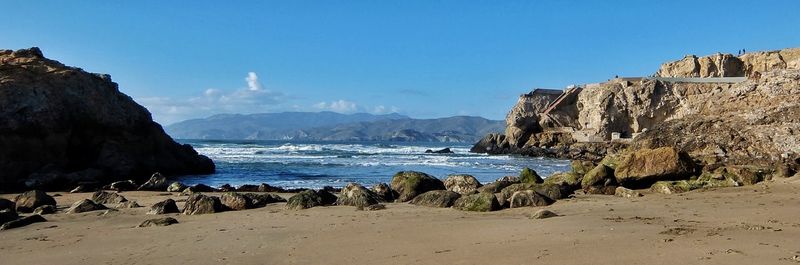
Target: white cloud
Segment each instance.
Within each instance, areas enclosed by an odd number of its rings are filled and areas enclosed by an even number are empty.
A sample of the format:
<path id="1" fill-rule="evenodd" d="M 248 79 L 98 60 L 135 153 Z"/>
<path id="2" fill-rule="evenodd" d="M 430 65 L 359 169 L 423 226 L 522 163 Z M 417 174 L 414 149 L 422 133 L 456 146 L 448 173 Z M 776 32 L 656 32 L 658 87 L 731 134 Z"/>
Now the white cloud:
<path id="1" fill-rule="evenodd" d="M 383 105 L 375 106 L 372 112 L 374 114 L 386 114 L 395 113 L 399 112 L 399 108 L 395 107 L 396 106 L 387 107 Z"/>
<path id="2" fill-rule="evenodd" d="M 327 110 L 335 112 L 344 113 L 353 113 L 359 110 L 359 108 L 356 103 L 344 100 L 340 100 L 336 101 L 333 101 L 329 103 L 325 102 L 320 102 L 313 105 L 316 108 L 322 110 Z"/>
<path id="3" fill-rule="evenodd" d="M 248 72 L 248 76 L 245 79 L 248 85 L 248 90 L 253 91 L 259 91 L 263 89 L 263 87 L 261 83 L 260 83 L 258 79 L 258 75 L 254 72 Z"/>

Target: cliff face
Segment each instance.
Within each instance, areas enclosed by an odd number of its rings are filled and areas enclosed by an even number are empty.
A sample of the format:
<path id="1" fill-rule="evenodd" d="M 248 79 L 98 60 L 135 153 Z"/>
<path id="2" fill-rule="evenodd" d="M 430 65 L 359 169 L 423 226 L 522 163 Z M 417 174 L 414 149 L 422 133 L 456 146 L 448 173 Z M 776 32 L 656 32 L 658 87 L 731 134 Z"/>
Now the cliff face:
<path id="1" fill-rule="evenodd" d="M 106 75 L 88 73 L 78 68 L 68 67 L 56 61 L 46 59 L 37 47 L 18 51 L 0 50 L 0 187 L 7 189 L 27 187 L 62 188 L 77 182 L 105 182 L 123 179 L 141 179 L 157 171 L 167 174 L 177 174 L 210 173 L 214 171 L 214 163 L 205 156 L 199 155 L 188 145 L 180 145 L 166 135 L 160 125 L 154 122 L 147 110 L 119 91 L 117 85 Z"/>
<path id="2" fill-rule="evenodd" d="M 800 48 L 793 48 L 781 50 L 747 53 L 738 57 L 728 54 L 722 54 L 718 53 L 710 56 L 698 57 L 694 55 L 688 55 L 681 60 L 663 64 L 657 72 L 655 76 L 662 77 L 730 77 L 753 76 L 756 72 L 761 73 L 768 71 L 780 69 L 798 69 L 798 64 L 800 64 Z"/>
<path id="3" fill-rule="evenodd" d="M 788 49 L 779 51 L 749 53 L 740 57 L 719 54 L 705 57 L 688 56 L 682 60 L 663 64 L 657 75 L 663 77 L 710 77 L 751 76 L 747 81 L 736 83 L 705 80 L 701 82 L 673 82 L 668 79 L 650 78 L 623 78 L 587 86 L 578 94 L 575 101 L 562 104 L 548 114 L 525 112 L 535 110 L 520 105 L 529 102 L 521 98 L 508 117 L 530 117 L 525 123 L 528 128 L 509 121 L 507 135 L 489 135 L 473 147 L 473 152 L 548 154 L 540 149 L 561 149 L 555 155 L 567 158 L 584 157 L 589 158 L 603 157 L 600 153 L 587 155 L 583 154 L 619 149 L 611 142 L 613 133 L 619 133 L 623 138 L 637 136 L 626 141 L 634 147 L 654 148 L 664 146 L 674 146 L 698 159 L 729 163 L 764 163 L 795 158 L 800 151 L 800 142 L 797 137 L 800 132 L 797 122 L 800 112 L 797 108 L 800 85 L 797 80 L 800 70 L 800 49 Z M 553 122 L 555 112 L 559 122 Z"/>

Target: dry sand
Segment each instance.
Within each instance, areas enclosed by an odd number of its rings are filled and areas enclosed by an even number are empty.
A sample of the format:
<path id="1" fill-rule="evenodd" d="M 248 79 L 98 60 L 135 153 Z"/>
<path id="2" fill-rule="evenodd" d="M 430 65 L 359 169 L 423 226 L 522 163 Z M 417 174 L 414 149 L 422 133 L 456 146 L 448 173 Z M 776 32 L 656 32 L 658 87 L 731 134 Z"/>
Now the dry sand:
<path id="1" fill-rule="evenodd" d="M 376 264 L 796 264 L 800 260 L 800 179 L 785 179 L 745 187 L 697 191 L 674 195 L 648 194 L 644 197 L 633 199 L 599 195 L 581 195 L 544 207 L 562 216 L 534 221 L 526 216 L 541 208 L 517 208 L 488 213 L 477 213 L 393 203 L 387 204 L 387 209 L 378 211 L 359 211 L 347 206 L 321 207 L 298 211 L 285 210 L 283 202 L 259 209 L 194 216 L 171 214 L 181 223 L 165 227 L 136 228 L 142 221 L 159 216 L 145 215 L 149 207 L 122 210 L 103 215 L 103 211 L 69 215 L 62 213 L 44 216 L 50 221 L 0 232 L 0 264 Z M 186 199 L 176 194 L 152 192 L 124 192 L 124 196 L 147 206 L 166 198 Z M 63 193 L 56 198 L 61 209 L 77 200 L 91 197 L 90 193 L 76 194 Z M 11 193 L 0 197 L 11 198 Z"/>

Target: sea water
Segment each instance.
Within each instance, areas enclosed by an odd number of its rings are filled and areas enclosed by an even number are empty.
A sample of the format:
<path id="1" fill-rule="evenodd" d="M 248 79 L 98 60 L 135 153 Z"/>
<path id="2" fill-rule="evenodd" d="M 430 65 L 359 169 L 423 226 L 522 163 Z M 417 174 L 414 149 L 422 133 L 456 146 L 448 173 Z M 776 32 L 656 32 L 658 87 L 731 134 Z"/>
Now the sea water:
<path id="1" fill-rule="evenodd" d="M 545 158 L 538 158 L 510 155 L 492 155 L 469 153 L 470 145 L 446 143 L 353 142 L 304 142 L 278 141 L 227 141 L 181 140 L 179 142 L 192 145 L 198 152 L 211 158 L 216 165 L 216 173 L 208 175 L 193 175 L 176 178 L 187 185 L 202 183 L 211 186 L 253 184 L 265 183 L 286 188 L 320 188 L 325 186 L 342 187 L 348 183 L 353 182 L 368 186 L 383 182 L 389 183 L 393 175 L 399 171 L 420 171 L 444 180 L 449 174 L 466 174 L 473 175 L 482 183 L 492 182 L 498 178 L 511 175 L 517 176 L 523 167 L 532 168 L 544 177 L 559 171 L 569 170 L 569 161 Z M 437 154 L 425 153 L 426 150 L 437 150 L 448 147 L 455 153 L 449 154 Z"/>

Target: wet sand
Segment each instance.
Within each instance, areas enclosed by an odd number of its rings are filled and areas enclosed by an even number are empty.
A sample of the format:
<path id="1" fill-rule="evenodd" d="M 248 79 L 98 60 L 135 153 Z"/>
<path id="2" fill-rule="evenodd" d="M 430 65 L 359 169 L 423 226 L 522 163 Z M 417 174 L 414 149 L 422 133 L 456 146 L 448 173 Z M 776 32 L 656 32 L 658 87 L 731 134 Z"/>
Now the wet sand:
<path id="1" fill-rule="evenodd" d="M 50 221 L 0 232 L 0 256 L 3 264 L 365 264 L 702 264 L 797 264 L 800 260 L 800 186 L 799 179 L 781 179 L 752 186 L 695 191 L 674 195 L 648 194 L 640 198 L 631 199 L 599 195 L 582 195 L 560 201 L 548 207 L 507 209 L 488 213 L 465 212 L 452 209 L 430 208 L 401 203 L 389 203 L 384 211 L 359 211 L 349 206 L 319 207 L 300 211 L 286 210 L 282 202 L 257 209 L 192 216 L 168 214 L 181 222 L 172 226 L 137 228 L 142 221 L 161 216 L 145 215 L 150 205 L 167 198 L 177 199 L 181 208 L 185 195 L 156 192 L 122 192 L 128 199 L 137 201 L 144 208 L 124 209 L 103 215 L 104 211 L 83 213 L 44 215 Z M 75 201 L 91 197 L 91 193 L 71 194 L 56 197 L 61 211 Z M 559 213 L 559 217 L 537 220 L 527 217 L 542 208 Z M 0 197 L 13 198 L 12 193 Z"/>

